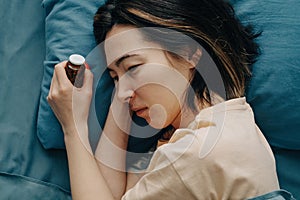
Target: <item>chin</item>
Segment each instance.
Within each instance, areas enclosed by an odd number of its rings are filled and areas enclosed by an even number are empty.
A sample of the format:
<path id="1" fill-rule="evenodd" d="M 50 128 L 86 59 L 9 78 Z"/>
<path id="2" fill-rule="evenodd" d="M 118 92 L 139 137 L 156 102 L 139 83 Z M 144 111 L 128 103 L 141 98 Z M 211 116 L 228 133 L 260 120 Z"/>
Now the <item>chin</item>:
<path id="1" fill-rule="evenodd" d="M 157 120 L 146 120 L 150 126 L 156 129 L 162 129 L 167 127 L 168 125 L 169 124 L 163 123 L 161 122 L 163 121 Z"/>

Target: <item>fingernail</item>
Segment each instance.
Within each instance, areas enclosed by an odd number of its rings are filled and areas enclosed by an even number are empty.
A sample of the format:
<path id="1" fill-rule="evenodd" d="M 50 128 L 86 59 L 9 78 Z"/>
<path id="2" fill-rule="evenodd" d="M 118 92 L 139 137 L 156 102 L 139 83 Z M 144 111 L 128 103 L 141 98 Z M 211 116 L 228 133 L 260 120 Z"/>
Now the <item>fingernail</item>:
<path id="1" fill-rule="evenodd" d="M 85 68 L 90 70 L 90 66 L 86 63 L 85 64 Z"/>

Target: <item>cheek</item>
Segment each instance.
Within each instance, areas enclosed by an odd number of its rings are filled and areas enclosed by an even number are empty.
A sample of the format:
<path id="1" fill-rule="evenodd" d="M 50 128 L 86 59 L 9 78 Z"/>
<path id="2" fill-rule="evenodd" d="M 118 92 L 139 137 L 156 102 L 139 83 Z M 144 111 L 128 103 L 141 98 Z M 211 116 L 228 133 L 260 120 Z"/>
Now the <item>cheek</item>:
<path id="1" fill-rule="evenodd" d="M 139 67 L 139 69 L 137 73 L 131 76 L 134 83 L 135 90 L 146 85 L 151 84 L 155 84 L 162 87 L 167 89 L 168 90 L 172 93 L 176 95 L 178 99 L 182 98 L 183 94 L 186 90 L 189 85 L 189 80 L 180 72 L 173 68 L 172 67 L 160 64 L 146 64 L 144 65 Z"/>
<path id="2" fill-rule="evenodd" d="M 135 91 L 136 95 L 144 102 L 149 106 L 156 104 L 160 104 L 164 107 L 167 108 L 171 108 L 175 105 L 176 105 L 180 106 L 182 101 L 177 95 L 169 88 L 167 88 L 161 85 L 155 84 L 148 84 L 143 86 L 136 90 Z"/>
<path id="3" fill-rule="evenodd" d="M 169 117 L 168 109 L 161 104 L 155 104 L 151 106 L 149 110 L 149 116 L 148 123 L 153 127 L 159 129 L 166 127 L 168 125 Z"/>
<path id="4" fill-rule="evenodd" d="M 148 85 L 143 87 L 136 91 L 136 95 L 149 107 L 149 111 L 147 121 L 152 127 L 160 129 L 166 127 L 171 124 L 178 115 L 180 111 L 181 107 L 180 105 L 180 101 L 172 92 L 162 86 L 151 84 Z"/>

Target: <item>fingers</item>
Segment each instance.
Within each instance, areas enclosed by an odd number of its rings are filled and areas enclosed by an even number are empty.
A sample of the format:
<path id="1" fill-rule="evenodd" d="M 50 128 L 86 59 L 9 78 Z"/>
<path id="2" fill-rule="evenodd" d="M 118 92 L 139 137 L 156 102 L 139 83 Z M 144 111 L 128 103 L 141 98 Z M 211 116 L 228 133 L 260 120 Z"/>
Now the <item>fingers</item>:
<path id="1" fill-rule="evenodd" d="M 84 77 L 83 88 L 92 88 L 93 82 L 93 73 L 88 68 L 85 70 Z"/>
<path id="2" fill-rule="evenodd" d="M 53 80 L 55 77 L 55 81 L 57 81 L 58 86 L 63 88 L 71 85 L 71 83 L 68 79 L 65 71 L 65 67 L 67 63 L 67 61 L 63 61 L 55 66 L 54 74 L 53 76 Z M 93 75 L 88 64 L 85 64 L 86 68 L 86 70 L 84 70 L 84 74 L 83 87 L 87 88 L 92 87 L 93 81 Z"/>
<path id="3" fill-rule="evenodd" d="M 82 93 L 80 94 L 85 93 L 85 96 L 90 96 L 92 95 L 93 83 L 93 74 L 89 68 L 87 67 L 84 71 L 84 75 L 83 84 L 81 88 L 73 87 L 72 83 L 68 80 L 65 70 L 65 67 L 67 63 L 67 61 L 63 61 L 65 62 L 58 63 L 55 67 L 53 75 L 51 82 L 49 93 L 47 97 L 48 102 L 57 97 L 65 95 L 67 93 L 71 92 Z"/>
<path id="4" fill-rule="evenodd" d="M 64 68 L 66 64 L 67 61 L 66 61 L 59 63 L 56 65 L 55 66 L 51 83 L 49 91 L 47 98 L 48 102 L 50 103 L 50 101 L 54 98 L 52 97 L 56 97 L 61 89 L 65 90 L 66 86 L 71 84 L 66 77 L 66 73 Z M 63 79 L 67 79 L 68 80 L 65 80 Z"/>
<path id="5" fill-rule="evenodd" d="M 85 64 L 86 69 L 90 69 L 89 70 L 91 69 L 88 63 L 86 61 Z"/>
<path id="6" fill-rule="evenodd" d="M 84 96 L 89 99 L 93 98 L 92 97 L 93 91 L 93 75 L 91 71 L 91 70 L 86 69 L 84 73 L 84 77 L 83 84 L 81 88 L 74 87 L 73 94 L 77 99 L 78 95 L 80 96 Z"/>
<path id="7" fill-rule="evenodd" d="M 61 87 L 70 86 L 71 83 L 70 82 L 67 77 L 65 70 L 65 67 L 67 63 L 67 61 L 62 61 L 64 62 L 59 63 L 56 65 L 55 66 L 54 70 L 54 74 L 53 78 L 56 77 L 56 80 L 59 86 Z"/>

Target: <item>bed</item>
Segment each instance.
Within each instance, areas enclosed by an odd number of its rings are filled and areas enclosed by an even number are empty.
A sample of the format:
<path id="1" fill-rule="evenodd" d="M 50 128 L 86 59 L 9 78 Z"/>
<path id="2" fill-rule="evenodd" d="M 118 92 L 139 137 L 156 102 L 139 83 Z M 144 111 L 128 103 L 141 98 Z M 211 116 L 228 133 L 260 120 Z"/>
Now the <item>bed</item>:
<path id="1" fill-rule="evenodd" d="M 88 54 L 95 46 L 92 33 L 92 20 L 97 8 L 104 1 L 83 1 L 61 0 L 27 1 L 10 0 L 0 2 L 0 96 L 0 199 L 71 199 L 66 155 L 60 126 L 46 102 L 46 97 L 55 63 L 67 59 L 67 56 L 75 51 L 84 55 Z M 300 59 L 300 21 L 296 11 L 300 9 L 300 1 L 292 0 L 285 4 L 278 0 L 265 2 L 257 0 L 231 0 L 239 16 L 245 23 L 254 22 L 256 30 L 263 30 L 262 35 L 258 41 L 262 48 L 262 55 L 252 70 L 253 77 L 247 89 L 247 100 L 252 106 L 256 115 L 256 121 L 266 136 L 274 152 L 277 163 L 278 175 L 281 187 L 292 192 L 296 198 L 300 198 L 300 174 L 298 173 L 300 166 Z M 99 105 L 103 106 L 97 111 L 97 116 L 100 126 L 104 123 L 112 89 L 106 80 L 104 75 L 104 81 L 98 83 L 99 92 L 94 96 Z M 97 134 L 91 137 L 97 138 Z"/>

